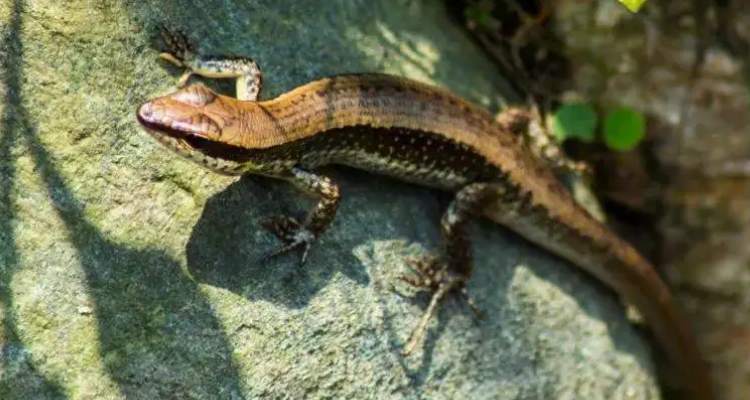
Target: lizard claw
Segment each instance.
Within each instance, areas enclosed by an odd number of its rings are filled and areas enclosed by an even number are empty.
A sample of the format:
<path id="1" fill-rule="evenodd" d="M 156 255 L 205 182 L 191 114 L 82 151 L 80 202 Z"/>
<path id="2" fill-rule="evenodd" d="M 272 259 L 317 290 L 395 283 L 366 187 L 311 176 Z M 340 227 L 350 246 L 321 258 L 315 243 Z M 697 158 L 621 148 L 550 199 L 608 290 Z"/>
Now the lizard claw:
<path id="1" fill-rule="evenodd" d="M 418 324 L 412 331 L 408 342 L 402 354 L 406 358 L 421 340 L 427 330 L 427 326 L 441 300 L 453 289 L 458 289 L 464 299 L 478 318 L 483 320 L 484 316 L 473 298 L 465 287 L 466 279 L 452 270 L 450 265 L 431 255 L 419 259 L 410 257 L 404 261 L 415 271 L 417 275 L 399 275 L 398 279 L 418 289 L 431 290 L 433 294 L 428 308 L 423 314 Z"/>
<path id="2" fill-rule="evenodd" d="M 402 352 L 402 356 L 405 357 L 409 356 L 425 334 L 427 329 L 427 325 L 435 312 L 439 303 L 451 289 L 454 283 L 444 282 L 439 285 L 432 297 L 429 305 L 427 309 L 423 314 L 417 326 L 411 332 L 409 341 Z"/>
<path id="3" fill-rule="evenodd" d="M 193 72 L 189 65 L 194 56 L 195 48 L 195 44 L 187 38 L 185 34 L 178 30 L 171 30 L 161 25 L 159 29 L 163 40 L 169 51 L 160 53 L 160 58 L 181 68 L 185 68 L 185 71 L 178 80 L 177 85 L 178 88 L 184 87 L 189 79 Z"/>
<path id="4" fill-rule="evenodd" d="M 317 238 L 313 232 L 303 226 L 295 218 L 284 216 L 276 216 L 265 221 L 261 224 L 263 228 L 271 232 L 278 238 L 283 241 L 286 245 L 276 250 L 267 253 L 261 257 L 261 262 L 266 262 L 274 258 L 300 248 L 304 248 L 300 261 L 300 266 L 305 264 L 309 251 L 312 245 Z"/>
<path id="5" fill-rule="evenodd" d="M 181 64 L 195 52 L 196 45 L 181 31 L 174 29 L 169 29 L 163 26 L 162 25 L 159 29 L 162 39 L 169 50 L 167 53 L 162 53 L 162 58 L 165 58 L 165 54 L 169 57 L 168 61 L 175 62 L 171 59 L 178 60 Z"/>
<path id="6" fill-rule="evenodd" d="M 414 257 L 406 257 L 404 260 L 407 265 L 416 273 L 414 274 L 402 274 L 396 277 L 398 279 L 417 289 L 426 290 L 435 290 L 437 287 L 435 278 L 440 272 L 441 267 L 440 262 L 434 255 L 426 255 L 420 258 Z"/>
<path id="7" fill-rule="evenodd" d="M 281 215 L 269 218 L 260 223 L 262 228 L 273 233 L 276 237 L 285 242 L 289 243 L 293 241 L 296 232 L 303 228 L 301 225 L 295 218 Z"/>

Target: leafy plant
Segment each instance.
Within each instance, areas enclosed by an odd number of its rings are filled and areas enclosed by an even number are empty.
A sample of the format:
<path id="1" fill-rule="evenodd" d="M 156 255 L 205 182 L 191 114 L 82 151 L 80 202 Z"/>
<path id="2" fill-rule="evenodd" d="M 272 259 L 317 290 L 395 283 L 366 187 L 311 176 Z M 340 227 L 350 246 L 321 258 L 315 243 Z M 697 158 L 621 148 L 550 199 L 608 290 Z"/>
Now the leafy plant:
<path id="1" fill-rule="evenodd" d="M 465 12 L 468 21 L 472 24 L 485 29 L 490 29 L 493 21 L 492 13 L 494 6 L 494 1 L 489 1 L 483 0 L 467 6 Z"/>
<path id="2" fill-rule="evenodd" d="M 604 140 L 610 149 L 621 151 L 628 151 L 637 145 L 643 138 L 645 134 L 645 119 L 643 115 L 634 109 L 627 107 L 619 107 L 608 112 L 604 118 L 603 133 Z"/>
<path id="3" fill-rule="evenodd" d="M 598 114 L 590 104 L 581 102 L 566 104 L 559 108 L 551 115 L 550 128 L 560 143 L 569 139 L 577 139 L 587 143 L 595 141 L 598 122 Z M 617 107 L 606 112 L 602 126 L 603 141 L 611 149 L 617 151 L 629 151 L 640 143 L 645 135 L 645 119 L 642 113 L 629 107 Z"/>
<path id="4" fill-rule="evenodd" d="M 595 131 L 598 121 L 596 111 L 588 103 L 570 103 L 558 108 L 551 118 L 552 130 L 559 142 L 572 138 L 577 138 L 585 142 L 592 142 L 595 138 Z"/>
<path id="5" fill-rule="evenodd" d="M 646 1 L 647 0 L 619 0 L 620 2 L 628 8 L 628 10 L 634 13 L 638 11 Z"/>

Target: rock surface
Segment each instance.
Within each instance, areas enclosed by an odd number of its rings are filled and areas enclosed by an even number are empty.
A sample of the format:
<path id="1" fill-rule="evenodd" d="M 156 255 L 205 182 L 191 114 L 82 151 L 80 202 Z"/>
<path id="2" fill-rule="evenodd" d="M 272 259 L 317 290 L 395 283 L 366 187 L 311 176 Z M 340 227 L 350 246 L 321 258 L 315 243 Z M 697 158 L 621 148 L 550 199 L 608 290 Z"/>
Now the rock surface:
<path id="1" fill-rule="evenodd" d="M 657 397 L 648 349 L 629 326 L 615 297 L 593 280 L 495 225 L 481 221 L 470 229 L 476 241 L 475 277 L 469 286 L 488 318 L 478 323 L 459 301 L 446 301 L 420 349 L 406 360 L 398 353 L 429 299 L 423 295 L 412 296 L 392 278 L 408 271 L 402 257 L 434 250 L 439 245 L 438 220 L 449 195 L 356 171 L 336 170 L 329 174 L 341 183 L 345 199 L 335 223 L 312 253 L 305 269 L 299 269 L 293 256 L 263 267 L 252 261 L 277 243 L 257 226 L 264 216 L 305 210 L 311 202 L 283 182 L 219 177 L 169 153 L 139 129 L 133 115 L 138 103 L 174 89 L 175 72 L 158 62 L 152 28 L 160 23 L 185 30 L 208 52 L 248 54 L 259 60 L 266 76 L 265 96 L 274 96 L 321 75 L 355 71 L 379 71 L 399 74 L 445 86 L 479 104 L 495 109 L 509 90 L 483 55 L 448 18 L 438 2 L 426 1 L 246 1 L 191 1 L 7 0 L 0 5 L 0 399 L 333 399 L 450 399 L 616 399 Z M 210 83 L 227 92 L 231 85 Z"/>

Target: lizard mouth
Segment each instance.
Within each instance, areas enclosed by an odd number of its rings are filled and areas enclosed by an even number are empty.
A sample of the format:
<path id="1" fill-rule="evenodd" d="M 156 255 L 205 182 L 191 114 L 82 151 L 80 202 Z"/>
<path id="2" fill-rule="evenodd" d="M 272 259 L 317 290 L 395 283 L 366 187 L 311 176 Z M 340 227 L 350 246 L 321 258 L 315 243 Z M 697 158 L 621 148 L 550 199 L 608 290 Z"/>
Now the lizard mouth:
<path id="1" fill-rule="evenodd" d="M 188 151 L 192 149 L 196 150 L 200 147 L 192 144 L 188 137 L 192 136 L 187 132 L 175 129 L 170 124 L 159 121 L 153 115 L 150 102 L 140 106 L 136 114 L 137 120 L 142 127 L 153 137 L 158 141 L 171 149 Z"/>
<path id="2" fill-rule="evenodd" d="M 176 150 L 189 151 L 198 151 L 207 155 L 217 143 L 195 132 L 196 127 L 190 123 L 184 123 L 177 119 L 173 119 L 166 115 L 159 115 L 159 113 L 154 112 L 155 108 L 153 102 L 147 102 L 140 106 L 136 113 L 137 120 L 141 126 L 145 128 L 148 133 L 161 143 Z"/>
<path id="3" fill-rule="evenodd" d="M 169 149 L 182 156 L 204 165 L 209 165 L 212 161 L 213 157 L 206 151 L 211 141 L 184 129 L 178 129 L 184 124 L 176 124 L 158 116 L 153 111 L 153 105 L 149 102 L 139 107 L 136 113 L 137 120 L 142 127 L 155 139 L 160 143 Z M 189 126 L 183 126 L 189 128 Z"/>

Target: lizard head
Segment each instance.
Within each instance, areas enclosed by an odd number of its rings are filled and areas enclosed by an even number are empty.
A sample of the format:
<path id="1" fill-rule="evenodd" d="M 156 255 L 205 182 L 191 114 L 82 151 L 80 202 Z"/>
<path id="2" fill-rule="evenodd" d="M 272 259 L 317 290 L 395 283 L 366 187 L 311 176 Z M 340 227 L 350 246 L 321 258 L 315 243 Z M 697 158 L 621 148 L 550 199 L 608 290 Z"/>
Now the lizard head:
<path id="1" fill-rule="evenodd" d="M 244 149 L 231 143 L 233 126 L 236 126 L 236 113 L 227 112 L 227 101 L 203 85 L 192 85 L 171 94 L 153 99 L 141 105 L 136 112 L 136 118 L 149 134 L 169 149 L 186 158 L 191 160 L 212 171 L 228 175 L 237 175 L 242 173 L 250 166 L 247 157 L 238 157 L 245 153 Z"/>

